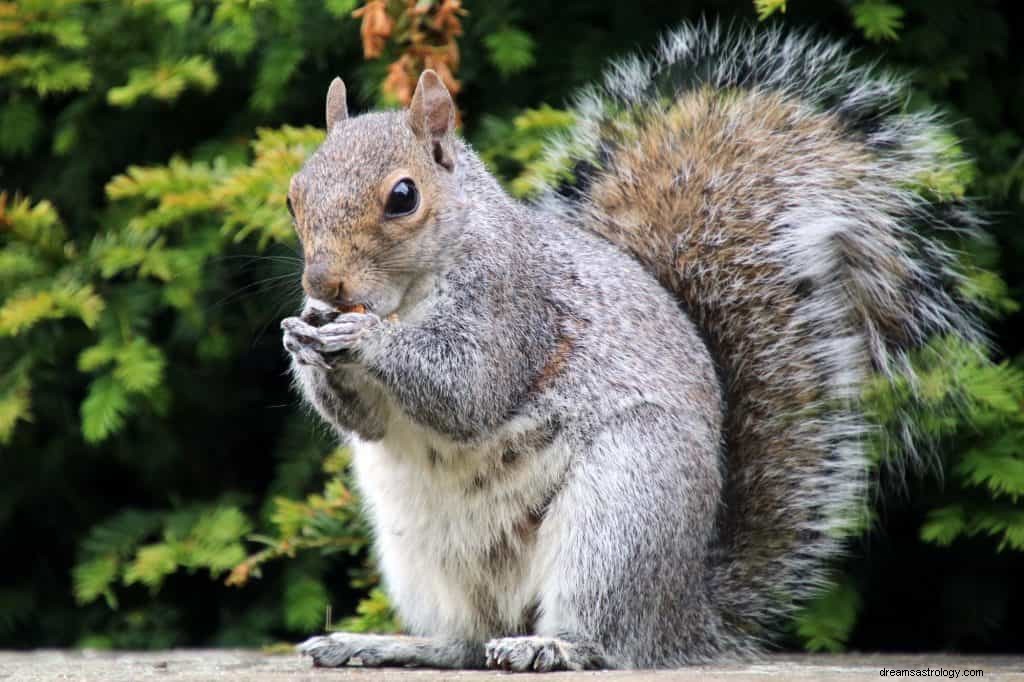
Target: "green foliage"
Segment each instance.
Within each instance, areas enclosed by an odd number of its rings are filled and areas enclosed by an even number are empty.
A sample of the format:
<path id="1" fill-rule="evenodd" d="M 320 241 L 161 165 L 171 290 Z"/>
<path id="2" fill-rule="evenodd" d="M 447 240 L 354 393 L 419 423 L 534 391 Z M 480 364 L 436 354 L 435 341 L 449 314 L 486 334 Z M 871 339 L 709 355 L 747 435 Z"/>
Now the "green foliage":
<path id="1" fill-rule="evenodd" d="M 313 632 L 323 625 L 323 615 L 328 605 L 328 592 L 322 580 L 303 575 L 286 582 L 283 605 L 284 609 L 284 621 L 287 628 L 299 632 Z"/>
<path id="2" fill-rule="evenodd" d="M 9 443 L 19 420 L 30 420 L 30 384 L 25 363 L 18 363 L 3 379 L 3 387 L 0 391 L 0 445 Z"/>
<path id="3" fill-rule="evenodd" d="M 179 569 L 193 570 L 206 569 L 213 577 L 222 576 L 246 557 L 242 542 L 252 528 L 242 510 L 226 503 L 207 507 L 196 507 L 160 512 L 125 511 L 93 528 L 82 546 L 83 553 L 74 573 L 75 596 L 79 603 L 85 604 L 103 596 L 112 607 L 118 603 L 113 589 L 118 581 L 125 586 L 141 584 L 157 592 L 167 577 Z"/>
<path id="4" fill-rule="evenodd" d="M 961 536 L 988 535 L 998 539 L 998 549 L 1024 550 L 1024 516 L 1017 505 L 1024 490 L 1024 369 L 1007 361 L 999 364 L 989 362 L 981 349 L 943 339 L 936 339 L 915 358 L 916 382 L 902 380 L 890 388 L 879 382 L 873 387 L 869 398 L 876 420 L 883 425 L 892 425 L 900 415 L 911 409 L 918 415 L 915 421 L 924 436 L 933 439 L 961 437 L 972 445 L 960 450 L 951 468 L 954 481 L 962 488 L 961 501 L 933 509 L 921 530 L 922 540 L 947 546 Z"/>
<path id="5" fill-rule="evenodd" d="M 141 329 L 165 307 L 180 310 L 185 324 L 197 333 L 204 326 L 206 314 L 196 301 L 207 284 L 203 276 L 206 261 L 225 251 L 229 243 L 257 235 L 260 245 L 294 240 L 287 214 L 281 211 L 288 178 L 322 138 L 320 130 L 287 128 L 260 131 L 253 145 L 254 158 L 250 166 L 231 166 L 221 157 L 210 163 L 173 159 L 164 167 L 133 167 L 107 184 L 107 194 L 113 201 L 132 202 L 133 216 L 82 246 L 66 241 L 66 232 L 51 204 L 17 199 L 5 208 L 6 195 L 0 195 L 0 215 L 10 234 L 4 256 L 26 277 L 12 278 L 0 285 L 4 299 L 0 308 L 0 335 L 30 344 L 32 329 L 43 321 L 73 318 L 95 333 L 95 342 L 78 353 L 78 370 L 98 374 L 81 403 L 82 432 L 86 440 L 96 444 L 121 429 L 127 416 L 146 406 L 162 414 L 167 397 L 161 386 L 167 360 L 163 351 L 142 335 Z M 23 397 L 33 389 L 23 365 L 5 376 L 5 383 L 19 387 L 10 394 L 0 425 L 27 418 L 29 407 Z M 148 305 L 142 312 L 121 297 L 123 289 Z"/>
<path id="6" fill-rule="evenodd" d="M 356 608 L 356 615 L 343 620 L 336 629 L 341 631 L 354 632 L 368 632 L 387 633 L 400 631 L 400 626 L 383 590 L 375 588 L 370 591 L 369 596 L 361 601 Z"/>
<path id="7" fill-rule="evenodd" d="M 903 25 L 904 10 L 900 6 L 884 0 L 862 0 L 852 5 L 850 9 L 856 26 L 861 30 L 868 39 L 875 41 L 897 40 Z"/>
<path id="8" fill-rule="evenodd" d="M 313 551 L 320 555 L 329 556 L 340 552 L 353 556 L 363 557 L 363 565 L 351 575 L 353 585 L 364 589 L 377 583 L 376 574 L 366 560 L 368 533 L 361 516 L 357 497 L 353 494 L 348 474 L 349 454 L 347 449 L 338 449 L 323 460 L 323 471 L 328 477 L 323 492 L 311 494 L 301 501 L 282 497 L 275 498 L 270 520 L 274 528 L 273 536 L 254 536 L 250 539 L 266 546 L 236 566 L 227 580 L 228 585 L 243 586 L 251 579 L 261 577 L 263 565 L 270 561 L 295 557 L 297 553 Z M 290 629 L 311 631 L 320 624 L 329 605 L 327 592 L 320 578 L 302 573 L 288 582 L 285 592 L 285 623 Z M 355 615 L 344 620 L 344 629 L 363 632 L 390 632 L 398 629 L 383 592 L 375 590 L 357 605 Z"/>
<path id="9" fill-rule="evenodd" d="M 836 652 L 843 651 L 862 607 L 862 600 L 858 589 L 844 579 L 838 578 L 829 589 L 797 614 L 795 621 L 797 633 L 808 651 L 819 652 Z"/>
<path id="10" fill-rule="evenodd" d="M 10 157 L 26 155 L 31 150 L 40 132 L 40 115 L 37 106 L 29 100 L 23 99 L 12 99 L 0 108 L 0 153 Z"/>
<path id="11" fill-rule="evenodd" d="M 938 155 L 939 165 L 928 169 L 918 177 L 918 185 L 916 189 L 930 198 L 941 201 L 961 200 L 965 198 L 968 188 L 976 179 L 976 168 L 965 156 L 962 147 L 951 133 L 940 134 L 940 139 L 934 141 L 942 152 Z"/>
<path id="12" fill-rule="evenodd" d="M 785 13 L 787 0 L 754 0 L 754 4 L 756 9 L 758 19 L 763 21 L 772 15 L 776 12 Z"/>
<path id="13" fill-rule="evenodd" d="M 196 87 L 207 92 L 217 86 L 218 78 L 211 61 L 202 57 L 189 57 L 170 64 L 161 64 L 134 69 L 130 72 L 128 82 L 124 85 L 110 89 L 107 94 L 107 100 L 112 106 L 127 107 L 134 105 L 141 97 L 151 97 L 158 100 L 173 101 L 188 87 Z"/>
<path id="14" fill-rule="evenodd" d="M 1012 432 L 1000 435 L 997 442 L 984 449 L 973 449 L 968 451 L 954 470 L 966 485 L 985 487 L 993 498 L 1007 497 L 1015 504 L 1024 493 L 1024 458 L 1020 457 L 1020 432 Z"/>
<path id="15" fill-rule="evenodd" d="M 483 157 L 495 173 L 512 180 L 506 182 L 507 189 L 516 197 L 529 197 L 545 186 L 557 185 L 561 180 L 571 180 L 571 171 L 565 163 L 550 160 L 543 153 L 547 145 L 561 132 L 569 130 L 574 122 L 570 112 L 543 105 L 539 108 L 526 110 L 509 121 L 494 117 L 486 117 L 482 123 Z"/>
<path id="16" fill-rule="evenodd" d="M 82 434 L 88 442 L 97 443 L 124 427 L 124 418 L 129 409 L 129 400 L 127 388 L 117 383 L 110 374 L 99 378 L 91 383 L 87 396 L 81 404 Z"/>
<path id="17" fill-rule="evenodd" d="M 489 52 L 489 57 L 491 62 L 503 76 L 510 76 L 528 69 L 535 63 L 534 51 L 535 47 L 533 40 L 528 34 L 516 28 L 507 27 L 485 37 L 484 42 Z"/>
<path id="18" fill-rule="evenodd" d="M 962 399 L 976 426 L 970 438 L 971 446 L 964 449 L 952 469 L 954 481 L 961 490 L 959 501 L 933 509 L 921 530 L 922 540 L 947 546 L 960 537 L 989 536 L 998 541 L 998 549 L 1024 551 L 1024 511 L 1019 504 L 1024 490 L 1024 368 L 1006 363 L 982 366 L 970 362 L 953 367 L 952 378 L 962 386 Z"/>

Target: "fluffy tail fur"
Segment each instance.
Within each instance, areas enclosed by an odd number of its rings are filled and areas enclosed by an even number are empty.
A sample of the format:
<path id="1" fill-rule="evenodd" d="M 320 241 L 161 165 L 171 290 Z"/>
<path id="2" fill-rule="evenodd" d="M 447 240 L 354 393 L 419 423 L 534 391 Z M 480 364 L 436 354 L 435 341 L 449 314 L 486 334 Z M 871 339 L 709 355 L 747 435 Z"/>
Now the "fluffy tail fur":
<path id="1" fill-rule="evenodd" d="M 978 338 L 980 333 L 969 309 L 956 293 L 960 281 L 953 252 L 940 240 L 942 231 L 972 230 L 975 222 L 967 208 L 923 190 L 931 173 L 949 172 L 948 137 L 934 115 L 905 113 L 906 84 L 868 68 L 855 67 L 843 46 L 799 34 L 762 29 L 726 32 L 714 25 L 685 26 L 666 36 L 654 56 L 622 60 L 607 73 L 603 85 L 583 92 L 576 103 L 576 130 L 553 147 L 551 162 L 572 172 L 573 183 L 545 192 L 539 204 L 564 220 L 600 234 L 632 253 L 674 291 L 703 331 L 718 365 L 728 407 L 726 426 L 728 493 L 720 512 L 721 549 L 714 597 L 736 639 L 725 647 L 748 650 L 763 632 L 762 625 L 821 583 L 823 561 L 838 551 L 837 532 L 862 510 L 866 495 L 868 425 L 857 403 L 870 375 L 908 373 L 908 353 L 936 334 Z"/>

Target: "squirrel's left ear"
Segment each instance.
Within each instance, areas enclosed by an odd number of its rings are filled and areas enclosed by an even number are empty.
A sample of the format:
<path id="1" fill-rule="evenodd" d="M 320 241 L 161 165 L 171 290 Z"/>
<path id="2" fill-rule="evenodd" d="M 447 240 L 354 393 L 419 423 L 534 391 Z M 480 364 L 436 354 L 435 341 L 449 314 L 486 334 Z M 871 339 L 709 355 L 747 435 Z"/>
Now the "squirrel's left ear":
<path id="1" fill-rule="evenodd" d="M 451 172 L 454 166 L 453 136 L 455 121 L 455 106 L 450 94 L 436 72 L 428 69 L 423 72 L 419 80 L 411 101 L 408 112 L 410 126 L 417 137 L 429 144 L 431 151 L 436 162 Z"/>
<path id="2" fill-rule="evenodd" d="M 335 77 L 331 83 L 327 94 L 326 105 L 326 122 L 328 133 L 338 121 L 346 119 L 348 115 L 346 99 L 346 88 L 341 78 Z"/>

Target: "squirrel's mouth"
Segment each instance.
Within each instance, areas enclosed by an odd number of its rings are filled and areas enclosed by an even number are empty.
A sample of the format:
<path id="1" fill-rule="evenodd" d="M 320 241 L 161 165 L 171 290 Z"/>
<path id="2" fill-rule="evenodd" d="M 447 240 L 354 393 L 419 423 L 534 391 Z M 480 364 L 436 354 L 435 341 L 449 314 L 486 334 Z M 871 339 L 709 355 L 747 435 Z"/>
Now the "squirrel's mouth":
<path id="1" fill-rule="evenodd" d="M 370 311 L 370 307 L 363 303 L 340 306 L 333 305 L 319 300 L 314 301 L 310 299 L 310 304 L 301 314 L 300 319 L 313 326 L 318 327 L 333 321 L 340 315 L 350 313 L 364 314 Z"/>

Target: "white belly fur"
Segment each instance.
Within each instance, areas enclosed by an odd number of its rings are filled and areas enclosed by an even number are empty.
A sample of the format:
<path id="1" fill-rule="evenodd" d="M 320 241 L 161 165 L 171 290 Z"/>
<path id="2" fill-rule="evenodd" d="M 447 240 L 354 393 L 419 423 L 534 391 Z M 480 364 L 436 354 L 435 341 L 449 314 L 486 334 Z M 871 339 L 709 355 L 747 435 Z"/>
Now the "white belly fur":
<path id="1" fill-rule="evenodd" d="M 563 477 L 570 455 L 558 438 L 539 452 L 527 453 L 513 468 L 502 463 L 502 444 L 508 437 L 537 427 L 527 419 L 512 421 L 493 441 L 470 450 L 416 424 L 396 410 L 384 440 L 371 443 L 352 438 L 354 470 L 375 529 L 378 556 L 388 591 L 404 626 L 414 634 L 482 640 L 528 627 L 531 610 L 537 608 L 540 587 L 550 573 L 557 546 L 556 531 L 546 523 L 530 526 L 531 511 L 544 503 Z"/>

